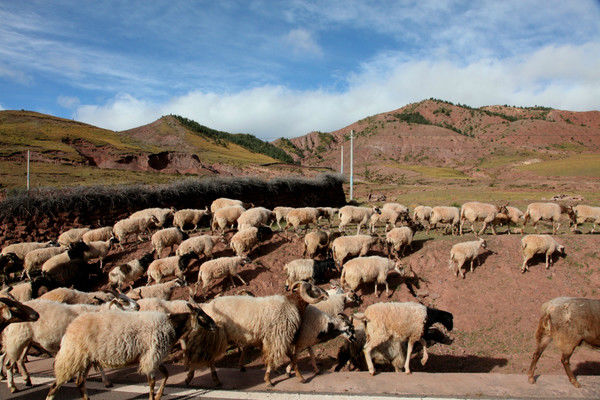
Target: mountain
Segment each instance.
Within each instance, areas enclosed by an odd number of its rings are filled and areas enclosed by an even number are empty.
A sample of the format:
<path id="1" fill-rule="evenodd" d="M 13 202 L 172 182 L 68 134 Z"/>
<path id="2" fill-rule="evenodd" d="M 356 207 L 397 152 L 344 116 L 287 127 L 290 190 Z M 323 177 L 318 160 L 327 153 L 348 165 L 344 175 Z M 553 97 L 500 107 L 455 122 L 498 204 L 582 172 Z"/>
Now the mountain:
<path id="1" fill-rule="evenodd" d="M 496 173 L 494 169 L 548 162 L 584 154 L 600 153 L 600 111 L 582 112 L 563 111 L 544 107 L 489 106 L 476 108 L 435 99 L 429 99 L 391 111 L 367 117 L 339 130 L 331 132 L 314 132 L 292 139 L 278 139 L 273 143 L 289 154 L 295 161 L 308 166 L 327 166 L 338 170 L 340 165 L 340 146 L 345 145 L 347 169 L 350 131 L 354 130 L 354 172 L 366 179 L 375 175 L 383 177 L 401 174 L 408 176 L 476 177 L 482 174 Z"/>

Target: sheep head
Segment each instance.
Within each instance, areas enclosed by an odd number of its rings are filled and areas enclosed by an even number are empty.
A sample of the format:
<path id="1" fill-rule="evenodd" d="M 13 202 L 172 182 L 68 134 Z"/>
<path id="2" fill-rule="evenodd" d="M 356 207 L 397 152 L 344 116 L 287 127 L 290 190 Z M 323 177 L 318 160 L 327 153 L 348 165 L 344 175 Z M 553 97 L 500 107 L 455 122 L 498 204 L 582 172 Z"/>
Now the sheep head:
<path id="1" fill-rule="evenodd" d="M 1 297 L 0 300 L 0 325 L 16 322 L 31 322 L 36 321 L 39 317 L 38 313 L 30 307 L 12 299 Z"/>
<path id="2" fill-rule="evenodd" d="M 209 331 L 215 331 L 217 328 L 216 324 L 212 318 L 207 314 L 197 305 L 191 303 L 187 303 L 187 305 L 190 310 L 192 318 L 193 324 L 201 327 Z"/>

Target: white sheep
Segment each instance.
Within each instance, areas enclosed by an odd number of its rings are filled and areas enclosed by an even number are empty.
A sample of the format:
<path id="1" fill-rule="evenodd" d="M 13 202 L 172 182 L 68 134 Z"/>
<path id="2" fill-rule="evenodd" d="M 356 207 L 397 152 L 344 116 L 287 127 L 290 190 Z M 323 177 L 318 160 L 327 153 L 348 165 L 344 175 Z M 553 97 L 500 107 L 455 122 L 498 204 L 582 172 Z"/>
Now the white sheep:
<path id="1" fill-rule="evenodd" d="M 430 226 L 436 228 L 438 223 L 442 223 L 450 225 L 452 233 L 452 235 L 455 235 L 455 228 L 457 233 L 459 229 L 460 215 L 460 211 L 458 207 L 440 206 L 432 207 L 432 211 L 430 219 Z"/>
<path id="2" fill-rule="evenodd" d="M 248 285 L 238 273 L 240 268 L 250 262 L 248 258 L 237 256 L 233 257 L 222 257 L 204 262 L 200 267 L 198 275 L 198 279 L 197 284 L 199 285 L 202 281 L 202 287 L 205 291 L 207 287 L 216 280 L 228 277 L 230 278 L 232 286 L 236 287 L 233 277 L 237 277 L 244 285 Z"/>
<path id="3" fill-rule="evenodd" d="M 411 373 L 409 365 L 414 344 L 419 341 L 423 346 L 423 357 L 421 361 L 424 366 L 428 358 L 424 336 L 431 325 L 438 322 L 443 324 L 449 331 L 453 329 L 453 315 L 448 312 L 427 307 L 419 303 L 409 302 L 402 303 L 396 302 L 384 303 L 380 302 L 367 307 L 363 316 L 355 315 L 356 318 L 364 320 L 367 340 L 364 348 L 364 352 L 369 372 L 374 376 L 375 370 L 371 355 L 372 350 L 392 337 L 401 342 L 407 341 L 407 351 L 404 369 L 407 374 Z"/>
<path id="4" fill-rule="evenodd" d="M 173 345 L 183 335 L 189 332 L 192 324 L 198 324 L 209 331 L 216 328 L 214 321 L 199 308 L 190 306 L 190 313 L 167 314 L 156 312 L 148 312 L 128 313 L 120 311 L 106 311 L 95 313 L 85 313 L 76 318 L 68 327 L 61 343 L 61 347 L 55 358 L 54 369 L 56 380 L 50 387 L 47 400 L 52 400 L 58 390 L 63 384 L 76 377 L 78 386 L 83 397 L 87 398 L 85 386 L 86 376 L 91 365 L 98 365 L 105 368 L 120 368 L 138 363 L 138 371 L 148 377 L 150 392 L 150 399 L 154 399 L 155 374 L 159 370 L 165 377 L 156 394 L 156 399 L 160 400 L 169 375 L 162 363 Z"/>
<path id="5" fill-rule="evenodd" d="M 157 258 L 161 258 L 162 253 L 165 248 L 170 248 L 168 255 L 172 254 L 174 246 L 180 244 L 184 240 L 188 238 L 188 235 L 182 231 L 180 227 L 173 227 L 171 228 L 164 228 L 155 232 L 151 238 L 151 242 Z"/>
<path id="6" fill-rule="evenodd" d="M 305 382 L 297 367 L 294 351 L 294 344 L 307 304 L 313 304 L 327 298 L 327 294 L 320 289 L 305 282 L 297 282 L 292 289 L 292 293 L 285 296 L 279 295 L 264 297 L 236 296 L 225 296 L 216 298 L 202 307 L 215 321 L 219 325 L 223 327 L 230 342 L 242 348 L 242 353 L 239 358 L 241 367 L 244 353 L 243 349 L 247 346 L 262 345 L 264 363 L 268 366 L 263 380 L 269 385 L 273 385 L 270 377 L 271 371 L 283 362 L 285 357 L 289 357 L 296 374 L 300 381 Z M 297 286 L 300 292 L 294 292 Z"/>
<path id="7" fill-rule="evenodd" d="M 471 228 L 473 232 L 480 235 L 484 233 L 487 226 L 490 225 L 494 236 L 496 233 L 495 228 L 493 223 L 499 213 L 507 214 L 506 204 L 498 206 L 492 204 L 477 202 L 467 202 L 462 205 L 460 212 L 460 223 L 459 234 L 462 235 L 463 226 L 466 220 L 471 223 Z M 474 223 L 477 221 L 482 221 L 483 223 L 481 230 L 477 233 L 475 232 Z"/>
<path id="8" fill-rule="evenodd" d="M 537 224 L 540 220 L 545 221 L 551 221 L 553 228 L 553 232 L 555 235 L 560 227 L 560 220 L 561 214 L 565 213 L 573 220 L 576 218 L 572 207 L 562 205 L 554 203 L 538 203 L 529 204 L 524 215 L 524 227 L 530 219 L 531 220 L 536 233 L 537 231 Z"/>
<path id="9" fill-rule="evenodd" d="M 177 227 L 183 231 L 186 225 L 193 225 L 193 230 L 198 230 L 198 226 L 202 220 L 209 217 L 210 213 L 207 208 L 203 209 L 185 209 L 175 212 L 173 219 L 173 225 Z"/>
<path id="10" fill-rule="evenodd" d="M 31 380 L 25 365 L 25 355 L 32 342 L 53 356 L 58 352 L 62 338 L 69 324 L 78 316 L 84 313 L 110 309 L 114 307 L 129 310 L 138 310 L 137 304 L 123 294 L 103 305 L 75 304 L 66 304 L 44 299 L 36 299 L 24 303 L 39 313 L 39 319 L 33 322 L 15 325 L 4 331 L 2 335 L 3 354 L 0 360 L 0 365 L 4 364 L 4 357 L 8 358 L 7 369 L 8 375 L 7 383 L 12 393 L 17 390 L 14 383 L 13 368 L 16 364 L 24 376 L 26 386 L 31 386 Z M 102 369 L 100 369 L 105 386 L 111 386 Z"/>
<path id="11" fill-rule="evenodd" d="M 223 230 L 228 227 L 233 228 L 234 225 L 245 210 L 241 205 L 236 205 L 220 208 L 213 212 L 212 222 L 211 225 L 211 229 L 213 232 L 219 229 Z"/>
<path id="12" fill-rule="evenodd" d="M 148 279 L 146 285 L 150 285 L 153 280 L 156 283 L 161 283 L 164 277 L 173 276 L 177 277 L 185 282 L 185 277 L 184 272 L 188 265 L 190 260 L 196 256 L 195 254 L 192 253 L 181 256 L 173 256 L 155 260 L 150 263 L 147 270 Z"/>
<path id="13" fill-rule="evenodd" d="M 157 221 L 156 224 L 157 227 L 167 227 L 173 218 L 175 210 L 174 208 L 150 208 L 136 211 L 127 218 L 132 219 L 143 217 L 155 217 Z"/>
<path id="14" fill-rule="evenodd" d="M 507 231 L 508 234 L 511 234 L 511 224 L 517 225 L 524 216 L 523 212 L 517 208 L 509 206 L 506 206 L 506 213 L 498 213 L 493 221 L 493 225 L 501 225 L 506 224 L 508 228 Z"/>
<path id="15" fill-rule="evenodd" d="M 405 251 L 407 247 L 412 247 L 414 232 L 411 228 L 407 226 L 402 227 L 394 228 L 387 232 L 385 241 L 386 239 L 388 257 L 390 257 L 392 250 L 396 253 L 396 259 L 401 250 L 401 256 L 404 256 Z"/>
<path id="16" fill-rule="evenodd" d="M 281 225 L 281 221 L 286 219 L 287 215 L 290 211 L 294 209 L 295 208 L 289 207 L 278 206 L 273 209 L 273 211 L 275 215 L 275 219 L 277 223 L 280 230 L 282 229 Z"/>
<path id="17" fill-rule="evenodd" d="M 128 237 L 135 234 L 140 242 L 144 240 L 141 235 L 150 232 L 150 229 L 158 224 L 158 219 L 152 215 L 147 217 L 141 217 L 121 220 L 115 223 L 113 230 L 115 236 L 119 241 L 121 249 L 123 249 L 123 245 Z"/>
<path id="18" fill-rule="evenodd" d="M 370 256 L 366 257 L 359 257 L 346 262 L 343 267 L 340 280 L 342 287 L 348 286 L 354 292 L 361 283 L 369 283 L 374 282 L 374 292 L 378 297 L 382 294 L 377 292 L 377 288 L 378 284 L 384 284 L 386 289 L 386 294 L 389 298 L 389 286 L 387 281 L 387 277 L 390 272 L 395 271 L 402 276 L 406 276 L 405 272 L 399 268 L 401 266 L 399 261 L 395 262 L 384 257 L 376 256 Z"/>
<path id="19" fill-rule="evenodd" d="M 562 255 L 565 255 L 565 247 L 561 245 L 550 235 L 527 235 L 521 239 L 521 245 L 523 253 L 523 262 L 521 272 L 523 273 L 528 270 L 527 263 L 536 254 L 545 254 L 546 266 L 547 270 L 552 262 L 552 255 L 556 252 Z"/>
<path id="20" fill-rule="evenodd" d="M 433 210 L 432 207 L 419 205 L 414 208 L 413 213 L 413 220 L 415 223 L 419 223 L 426 227 L 427 230 L 426 233 L 429 233 L 430 227 L 430 221 L 431 215 Z"/>
<path id="21" fill-rule="evenodd" d="M 111 236 L 111 238 L 105 241 L 95 241 L 87 243 L 89 249 L 84 252 L 84 256 L 86 260 L 89 260 L 98 258 L 100 261 L 100 268 L 104 267 L 103 266 L 103 262 L 104 258 L 106 258 L 112 247 L 113 243 L 115 243 L 119 240 Z"/>
<path id="22" fill-rule="evenodd" d="M 68 248 L 61 246 L 56 247 L 47 247 L 41 248 L 28 252 L 25 257 L 24 262 L 24 266 L 23 275 L 26 275 L 30 280 L 34 273 L 39 273 L 44 262 L 54 256 L 65 252 Z"/>
<path id="23" fill-rule="evenodd" d="M 339 209 L 339 213 L 340 223 L 338 229 L 340 231 L 344 230 L 345 226 L 351 223 L 357 223 L 357 235 L 359 235 L 361 226 L 367 225 L 370 220 L 371 216 L 375 213 L 380 214 L 381 212 L 378 207 L 369 208 L 367 207 L 345 206 Z"/>
<path id="24" fill-rule="evenodd" d="M 370 231 L 371 234 L 375 233 L 376 226 L 385 223 L 385 232 L 387 232 L 390 226 L 394 228 L 396 224 L 400 215 L 396 210 L 392 209 L 382 209 L 380 214 L 376 213 L 372 214 L 369 221 Z"/>
<path id="25" fill-rule="evenodd" d="M 409 208 L 401 204 L 397 203 L 389 202 L 391 203 L 386 203 L 381 207 L 381 211 L 386 210 L 391 210 L 397 212 L 401 218 L 406 219 L 408 219 L 409 215 Z"/>
<path id="26" fill-rule="evenodd" d="M 482 250 L 487 248 L 486 241 L 481 238 L 477 240 L 459 243 L 453 245 L 450 252 L 449 269 L 454 269 L 457 277 L 458 277 L 460 271 L 461 278 L 465 278 L 464 272 L 462 269 L 463 265 L 468 261 L 470 261 L 470 272 L 473 272 L 473 266 Z"/>
<path id="27" fill-rule="evenodd" d="M 304 248 L 303 255 L 309 258 L 313 258 L 318 252 L 328 247 L 330 238 L 330 232 L 318 230 L 313 230 L 305 235 L 304 240 Z"/>
<path id="28" fill-rule="evenodd" d="M 254 207 L 256 208 L 251 208 L 243 212 L 237 220 L 238 230 L 242 230 L 251 227 L 258 227 L 264 225 L 268 225 L 270 226 L 275 219 L 275 216 L 273 212 L 263 207 Z"/>
<path id="29" fill-rule="evenodd" d="M 117 266 L 110 270 L 108 277 L 109 282 L 112 287 L 121 288 L 125 282 L 133 282 L 142 276 L 143 276 L 149 265 L 154 260 L 153 253 L 148 253 L 139 259 L 135 259 L 123 264 Z"/>
<path id="30" fill-rule="evenodd" d="M 126 295 L 132 299 L 137 300 L 143 298 L 151 298 L 153 297 L 168 300 L 170 299 L 174 290 L 179 287 L 182 287 L 184 283 L 181 279 L 176 279 L 168 282 L 135 288 L 130 290 Z"/>
<path id="31" fill-rule="evenodd" d="M 224 240 L 221 236 L 202 235 L 199 236 L 192 237 L 181 242 L 176 251 L 176 255 L 180 256 L 186 254 L 190 253 L 194 253 L 199 256 L 199 255 L 203 254 L 205 258 L 212 258 L 213 254 L 212 253 L 214 246 L 219 242 L 223 242 Z"/>
<path id="32" fill-rule="evenodd" d="M 219 209 L 232 206 L 238 206 L 243 207 L 244 203 L 240 200 L 231 199 L 227 198 L 218 198 L 213 201 L 211 205 L 210 210 L 213 214 Z"/>
<path id="33" fill-rule="evenodd" d="M 575 220 L 574 224 L 573 229 L 576 230 L 578 224 L 582 224 L 586 222 L 590 222 L 594 224 L 590 233 L 594 233 L 596 228 L 596 224 L 600 224 L 600 207 L 594 207 L 586 205 L 578 205 L 572 208 L 575 215 Z"/>
<path id="34" fill-rule="evenodd" d="M 336 265 L 341 268 L 342 265 L 347 257 L 363 256 L 367 255 L 371 247 L 381 241 L 380 238 L 367 235 L 356 235 L 354 236 L 344 236 L 336 238 L 331 244 L 331 248 Z"/>
<path id="35" fill-rule="evenodd" d="M 324 260 L 322 261 L 310 259 L 297 259 L 289 262 L 284 265 L 283 270 L 286 272 L 287 276 L 285 283 L 286 290 L 288 290 L 295 282 L 304 280 L 319 284 L 328 280 L 326 277 L 329 271 L 335 270 L 335 262 L 331 259 Z"/>
<path id="36" fill-rule="evenodd" d="M 41 299 L 67 304 L 86 304 L 97 305 L 109 302 L 116 298 L 113 293 L 100 291 L 90 292 L 84 292 L 70 288 L 61 287 L 52 290 L 39 297 Z"/>
<path id="37" fill-rule="evenodd" d="M 93 229 L 88 231 L 82 235 L 81 239 L 84 243 L 88 243 L 96 241 L 106 241 L 113 237 L 113 226 L 107 226 L 99 228 Z"/>
<path id="38" fill-rule="evenodd" d="M 229 245 L 235 252 L 237 256 L 247 256 L 258 244 L 267 239 L 273 234 L 270 228 L 265 226 L 261 226 L 257 228 L 253 227 L 247 228 L 239 231 L 231 237 Z"/>
<path id="39" fill-rule="evenodd" d="M 84 228 L 73 228 L 68 230 L 64 232 L 59 236 L 57 241 L 60 245 L 64 246 L 68 246 L 69 244 L 77 242 L 82 240 L 82 235 L 91 230 L 91 229 L 86 227 Z"/>
<path id="40" fill-rule="evenodd" d="M 5 246 L 0 253 L 1 256 L 5 256 L 9 254 L 14 254 L 19 260 L 23 261 L 27 253 L 37 249 L 50 247 L 55 246 L 55 242 L 50 241 L 46 242 L 29 242 L 17 243 Z"/>
<path id="41" fill-rule="evenodd" d="M 28 282 L 22 282 L 2 290 L 10 296 L 21 302 L 25 302 L 37 297 L 58 286 L 57 283 L 43 276 L 38 276 Z"/>
<path id="42" fill-rule="evenodd" d="M 318 219 L 322 214 L 317 208 L 311 207 L 305 207 L 301 208 L 296 208 L 288 212 L 286 216 L 286 229 L 291 226 L 296 231 L 300 226 L 304 226 L 307 231 L 309 226 L 312 222 L 312 224 L 318 225 Z"/>

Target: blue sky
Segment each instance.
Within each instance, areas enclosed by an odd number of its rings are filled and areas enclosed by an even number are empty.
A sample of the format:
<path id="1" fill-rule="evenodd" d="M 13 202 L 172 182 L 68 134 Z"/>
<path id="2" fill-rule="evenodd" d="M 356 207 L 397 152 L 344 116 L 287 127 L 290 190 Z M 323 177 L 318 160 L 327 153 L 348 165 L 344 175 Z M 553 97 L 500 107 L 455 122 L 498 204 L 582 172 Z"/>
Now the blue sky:
<path id="1" fill-rule="evenodd" d="M 0 1 L 0 109 L 28 109 L 79 120 L 110 129 L 122 130 L 148 123 L 165 114 L 178 113 L 216 129 L 252 133 L 264 139 L 299 136 L 313 130 L 331 131 L 375 113 L 392 110 L 414 101 L 434 97 L 476 106 L 494 104 L 543 105 L 572 110 L 600 110 L 600 1 L 369 1 L 332 0 L 324 1 Z"/>

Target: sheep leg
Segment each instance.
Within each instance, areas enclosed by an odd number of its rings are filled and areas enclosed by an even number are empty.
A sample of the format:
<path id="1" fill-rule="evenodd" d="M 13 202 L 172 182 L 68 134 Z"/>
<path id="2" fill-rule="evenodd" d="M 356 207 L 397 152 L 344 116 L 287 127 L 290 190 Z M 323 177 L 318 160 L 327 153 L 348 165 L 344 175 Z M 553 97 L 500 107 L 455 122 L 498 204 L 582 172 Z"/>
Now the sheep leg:
<path id="1" fill-rule="evenodd" d="M 483 221 L 483 224 L 481 229 L 478 234 L 478 235 L 482 235 L 485 231 L 485 230 L 487 227 L 487 222 L 485 221 Z M 493 226 L 492 229 L 493 231 Z"/>
<path id="2" fill-rule="evenodd" d="M 405 365 L 405 373 L 407 374 L 411 374 L 410 368 L 409 366 L 413 348 L 414 342 L 414 341 L 409 339 L 408 343 L 407 350 Z"/>
<path id="3" fill-rule="evenodd" d="M 386 296 L 389 298 L 390 297 L 389 292 L 389 286 L 387 280 L 385 282 L 386 292 Z"/>
<path id="4" fill-rule="evenodd" d="M 424 365 L 427 363 L 428 360 L 427 343 L 424 338 L 421 338 L 420 342 L 422 346 L 423 352 L 423 354 L 421 360 L 421 365 L 425 366 Z"/>
<path id="5" fill-rule="evenodd" d="M 0 356 L 0 380 L 2 380 L 6 378 L 6 376 L 4 372 L 4 361 L 6 354 L 7 353 L 1 353 Z"/>
<path id="6" fill-rule="evenodd" d="M 298 379 L 301 383 L 305 383 L 306 381 L 302 375 L 302 374 L 297 364 L 297 356 L 295 352 L 295 351 L 289 356 L 291 361 L 290 363 L 298 378 Z"/>
<path id="7" fill-rule="evenodd" d="M 186 386 L 189 386 L 194 377 L 195 371 L 195 369 L 190 367 L 186 376 L 185 383 Z"/>
<path id="8" fill-rule="evenodd" d="M 574 345 L 573 348 L 569 351 L 565 352 L 563 351 L 561 358 L 561 362 L 569 379 L 569 380 L 576 388 L 580 388 L 581 386 L 575 377 L 570 367 L 570 358 L 572 354 L 575 347 Z"/>
<path id="9" fill-rule="evenodd" d="M 87 394 L 86 385 L 86 378 L 90 368 L 92 364 L 88 365 L 84 372 L 80 374 L 76 381 L 76 384 L 80 392 L 82 400 L 88 400 L 89 398 Z"/>
<path id="10" fill-rule="evenodd" d="M 221 381 L 220 381 L 218 376 L 216 370 L 214 363 L 212 363 L 210 364 L 211 376 L 216 387 L 221 387 L 222 385 Z"/>
<path id="11" fill-rule="evenodd" d="M 532 359 L 528 373 L 528 380 L 530 384 L 535 384 L 534 372 L 538 361 L 545 349 L 552 340 L 552 337 L 548 335 L 542 335 L 541 337 L 536 332 L 537 345 L 536 349 L 532 357 Z M 538 331 L 540 329 L 538 326 Z"/>
<path id="12" fill-rule="evenodd" d="M 265 373 L 264 378 L 265 383 L 270 386 L 274 386 L 273 382 L 271 380 L 270 376 L 272 368 L 271 363 L 268 363 L 267 366 Z"/>
<path id="13" fill-rule="evenodd" d="M 523 273 L 528 270 L 527 265 L 528 260 L 529 262 L 530 257 L 524 256 L 524 259 L 523 264 L 521 270 L 522 274 Z"/>
<path id="14" fill-rule="evenodd" d="M 473 272 L 474 259 L 471 259 L 470 262 L 470 272 Z"/>
<path id="15" fill-rule="evenodd" d="M 231 274 L 229 277 L 232 285 L 233 287 L 237 287 L 235 283 L 234 282 L 233 277 Z"/>
<path id="16" fill-rule="evenodd" d="M 154 374 L 153 376 L 152 374 L 148 376 L 149 392 L 149 398 L 150 400 L 154 400 L 155 399 L 154 397 L 155 379 Z"/>
<path id="17" fill-rule="evenodd" d="M 25 364 L 25 359 L 23 355 L 17 362 L 17 366 L 21 375 L 22 375 L 26 386 L 30 387 L 32 384 L 30 375 L 27 370 Z"/>
<path id="18" fill-rule="evenodd" d="M 245 372 L 246 370 L 246 369 L 243 362 L 245 354 L 245 347 L 239 347 L 240 355 L 238 363 L 239 368 L 241 372 Z"/>
<path id="19" fill-rule="evenodd" d="M 95 369 L 99 372 L 100 372 L 102 381 L 104 386 L 107 388 L 109 388 L 113 386 L 112 382 L 108 379 L 103 369 L 100 365 L 95 365 Z"/>
<path id="20" fill-rule="evenodd" d="M 14 393 L 18 391 L 18 390 L 14 382 L 14 372 L 15 362 L 11 360 L 9 360 L 6 365 L 7 380 L 7 384 L 12 394 L 13 393 Z"/>
<path id="21" fill-rule="evenodd" d="M 377 347 L 380 344 L 387 340 L 388 338 L 381 338 L 371 341 L 367 340 L 367 342 L 364 347 L 363 351 L 369 372 L 372 376 L 373 375 L 375 374 L 375 370 L 371 356 L 371 352 L 373 348 Z"/>
<path id="22" fill-rule="evenodd" d="M 164 379 L 163 379 L 156 395 L 156 400 L 160 400 L 162 396 L 169 374 L 167 369 L 164 365 L 160 364 L 158 368 L 160 372 L 164 375 Z"/>
<path id="23" fill-rule="evenodd" d="M 318 368 L 315 355 L 313 350 L 312 347 L 309 346 L 307 350 L 311 359 L 311 362 L 315 375 L 318 375 L 320 372 L 319 368 Z"/>
<path id="24" fill-rule="evenodd" d="M 549 253 L 546 253 L 546 263 L 545 268 L 548 269 L 549 269 L 549 261 L 550 257 Z"/>
<path id="25" fill-rule="evenodd" d="M 374 293 L 378 296 L 376 297 L 380 297 L 381 293 L 377 293 L 377 284 L 378 286 L 377 282 L 375 282 L 374 287 Z"/>
<path id="26" fill-rule="evenodd" d="M 245 285 L 248 285 L 246 281 L 244 281 L 242 277 L 238 274 L 234 275 Z"/>

